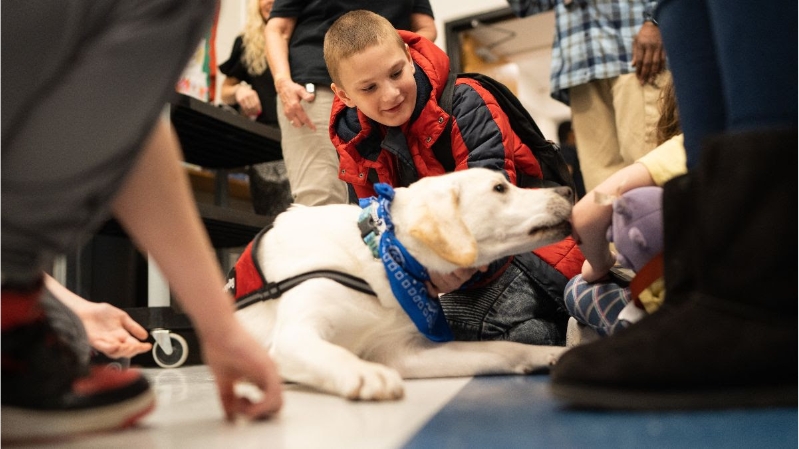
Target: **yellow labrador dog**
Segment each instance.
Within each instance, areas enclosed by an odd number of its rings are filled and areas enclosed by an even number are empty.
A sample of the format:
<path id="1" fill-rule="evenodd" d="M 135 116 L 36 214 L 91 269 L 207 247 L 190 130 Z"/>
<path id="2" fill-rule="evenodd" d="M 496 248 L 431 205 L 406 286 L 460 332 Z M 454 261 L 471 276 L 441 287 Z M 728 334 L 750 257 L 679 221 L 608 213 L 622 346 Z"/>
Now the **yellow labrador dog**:
<path id="1" fill-rule="evenodd" d="M 273 227 L 258 237 L 241 258 L 227 287 L 245 302 L 236 313 L 238 318 L 270 351 L 284 379 L 347 398 L 365 400 L 389 400 L 403 397 L 403 378 L 422 378 L 529 373 L 551 365 L 566 348 L 499 341 L 466 342 L 452 341 L 438 302 L 429 298 L 424 289 L 425 269 L 447 273 L 461 267 L 480 267 L 502 257 L 527 252 L 570 235 L 571 191 L 567 188 L 524 190 L 509 183 L 502 174 L 486 169 L 471 169 L 422 179 L 406 188 L 375 187 L 381 195 L 364 209 L 354 205 L 296 206 L 277 216 Z M 267 279 L 262 287 L 257 280 L 243 280 L 246 271 Z M 250 268 L 240 266 L 251 258 Z"/>

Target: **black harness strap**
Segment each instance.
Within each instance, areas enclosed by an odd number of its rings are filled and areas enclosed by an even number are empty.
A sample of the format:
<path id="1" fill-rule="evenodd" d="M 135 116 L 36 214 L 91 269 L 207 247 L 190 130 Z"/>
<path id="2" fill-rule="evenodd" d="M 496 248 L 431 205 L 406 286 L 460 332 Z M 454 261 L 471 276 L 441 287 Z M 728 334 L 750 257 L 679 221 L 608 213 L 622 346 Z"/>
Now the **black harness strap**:
<path id="1" fill-rule="evenodd" d="M 298 275 L 292 277 L 278 282 L 267 282 L 265 286 L 253 292 L 238 299 L 235 305 L 238 311 L 257 302 L 279 298 L 283 293 L 305 281 L 314 278 L 327 278 L 337 282 L 340 284 L 365 294 L 376 295 L 375 293 L 365 281 L 354 276 L 341 272 L 333 270 L 318 270 Z"/>

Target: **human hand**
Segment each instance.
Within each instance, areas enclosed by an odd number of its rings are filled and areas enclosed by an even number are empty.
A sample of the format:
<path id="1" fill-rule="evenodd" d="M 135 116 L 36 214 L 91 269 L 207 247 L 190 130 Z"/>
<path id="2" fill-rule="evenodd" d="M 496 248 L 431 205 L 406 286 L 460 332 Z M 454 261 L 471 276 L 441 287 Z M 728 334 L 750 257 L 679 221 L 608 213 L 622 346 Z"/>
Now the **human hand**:
<path id="1" fill-rule="evenodd" d="M 287 78 L 281 78 L 274 84 L 283 107 L 283 113 L 293 127 L 300 128 L 305 125 L 314 132 L 316 129 L 315 124 L 308 116 L 301 104 L 302 101 L 311 102 L 315 99 L 315 94 L 308 92 L 304 86 L 298 84 Z"/>
<path id="2" fill-rule="evenodd" d="M 278 412 L 282 406 L 282 385 L 277 369 L 264 348 L 241 327 L 236 323 L 223 330 L 219 330 L 218 334 L 201 336 L 204 360 L 214 374 L 221 401 L 227 420 L 232 421 L 238 414 L 253 419 L 264 419 Z M 238 397 L 234 389 L 235 385 L 242 382 L 251 383 L 262 392 L 261 398 L 252 398 Z"/>
<path id="3" fill-rule="evenodd" d="M 90 345 L 110 358 L 129 358 L 148 351 L 153 347 L 150 343 L 139 341 L 147 339 L 149 333 L 124 311 L 106 303 L 96 303 L 86 302 L 82 308 L 76 312 L 83 324 L 87 334 Z"/>
<path id="4" fill-rule="evenodd" d="M 442 273 L 431 271 L 429 273 L 431 280 L 425 282 L 428 292 L 431 297 L 436 297 L 442 294 L 449 293 L 459 288 L 474 275 L 478 271 L 484 272 L 488 270 L 488 265 L 477 268 L 459 268 L 450 273 Z"/>
<path id="5" fill-rule="evenodd" d="M 665 67 L 666 58 L 659 28 L 651 22 L 644 22 L 633 42 L 633 55 L 632 64 L 636 70 L 636 75 L 642 85 L 653 82 L 655 78 Z"/>
<path id="6" fill-rule="evenodd" d="M 241 112 L 249 117 L 256 117 L 260 115 L 262 111 L 261 103 L 257 93 L 247 83 L 241 82 L 235 90 L 235 99 L 240 108 Z"/>
<path id="7" fill-rule="evenodd" d="M 148 351 L 152 348 L 152 344 L 140 341 L 146 339 L 148 335 L 147 331 L 130 317 L 127 313 L 107 303 L 96 303 L 85 299 L 69 290 L 49 275 L 44 275 L 45 286 L 55 297 L 73 311 L 83 324 L 90 346 L 111 358 L 129 358 L 135 355 Z"/>
<path id="8" fill-rule="evenodd" d="M 183 308 L 190 318 L 201 344 L 204 359 L 214 375 L 227 419 L 232 419 L 239 413 L 251 418 L 261 418 L 277 412 L 282 404 L 281 386 L 277 371 L 264 348 L 246 332 L 235 316 L 232 296 L 225 293 L 222 272 L 192 198 L 187 177 L 181 163 L 179 141 L 173 127 L 166 120 L 159 120 L 147 140 L 142 153 L 113 202 L 112 209 L 115 217 L 142 251 L 152 256 Z M 264 392 L 262 398 L 250 400 L 237 397 L 233 390 L 235 382 L 250 382 Z"/>

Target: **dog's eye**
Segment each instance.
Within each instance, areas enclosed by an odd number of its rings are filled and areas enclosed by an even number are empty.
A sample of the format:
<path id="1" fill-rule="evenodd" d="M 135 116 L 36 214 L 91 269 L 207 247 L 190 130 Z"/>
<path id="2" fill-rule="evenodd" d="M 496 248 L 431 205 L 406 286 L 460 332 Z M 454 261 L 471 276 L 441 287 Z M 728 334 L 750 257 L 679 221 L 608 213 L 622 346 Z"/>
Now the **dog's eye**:
<path id="1" fill-rule="evenodd" d="M 506 186 L 503 184 L 498 184 L 494 186 L 493 190 L 496 192 L 500 193 L 504 193 L 506 190 Z"/>

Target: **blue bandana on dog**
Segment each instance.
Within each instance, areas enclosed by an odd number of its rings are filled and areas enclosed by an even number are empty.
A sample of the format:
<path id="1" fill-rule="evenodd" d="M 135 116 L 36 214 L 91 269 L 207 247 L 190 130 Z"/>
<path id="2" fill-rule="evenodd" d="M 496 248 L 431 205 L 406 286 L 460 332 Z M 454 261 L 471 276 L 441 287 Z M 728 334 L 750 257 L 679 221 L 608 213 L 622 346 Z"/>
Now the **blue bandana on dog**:
<path id="1" fill-rule="evenodd" d="M 389 212 L 390 204 L 394 197 L 394 189 L 386 183 L 378 183 L 373 186 L 379 197 L 360 200 L 363 210 L 359 223 L 364 241 L 372 250 L 374 255 L 382 260 L 387 273 L 392 291 L 402 307 L 414 323 L 419 331 L 432 341 L 440 342 L 453 340 L 452 335 L 438 301 L 428 296 L 424 282 L 430 279 L 428 271 L 412 257 L 396 238 L 393 230 L 394 226 Z"/>

